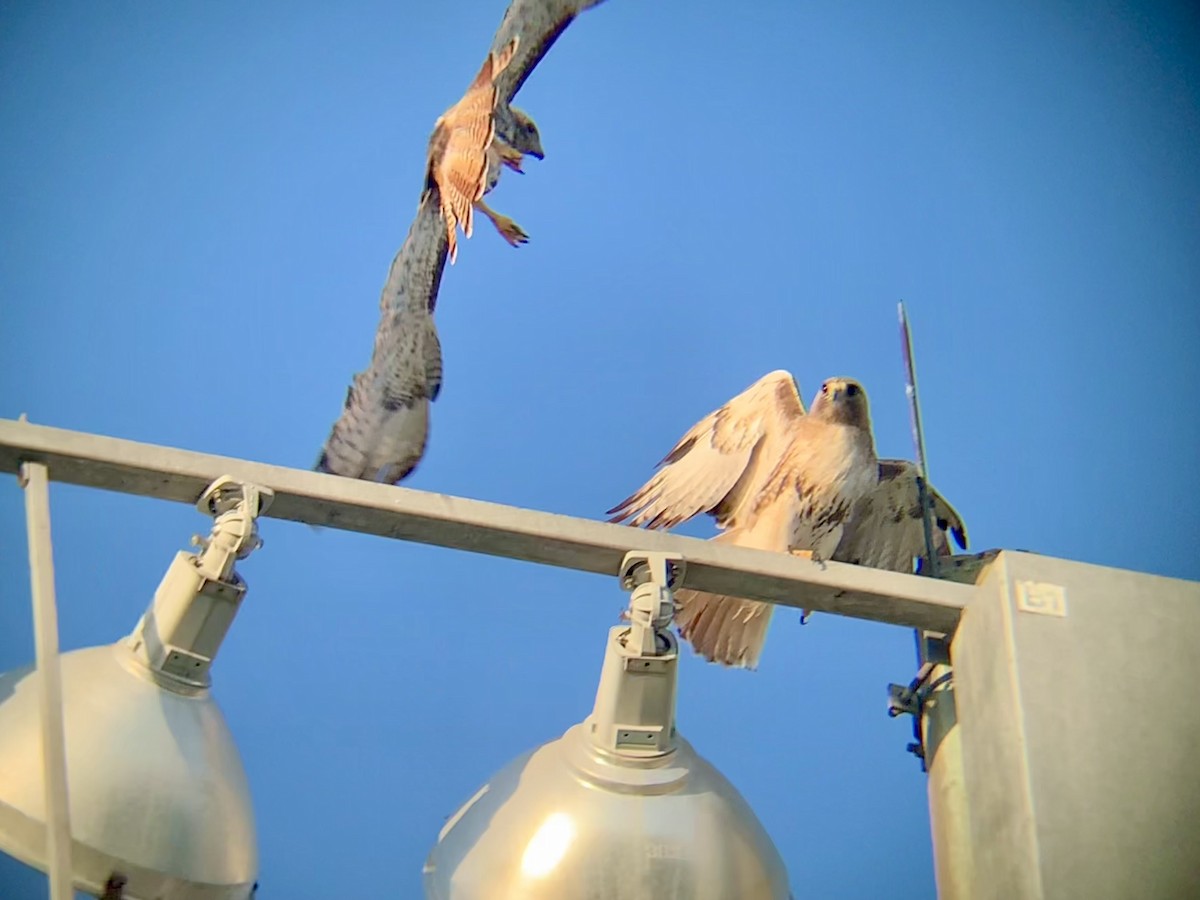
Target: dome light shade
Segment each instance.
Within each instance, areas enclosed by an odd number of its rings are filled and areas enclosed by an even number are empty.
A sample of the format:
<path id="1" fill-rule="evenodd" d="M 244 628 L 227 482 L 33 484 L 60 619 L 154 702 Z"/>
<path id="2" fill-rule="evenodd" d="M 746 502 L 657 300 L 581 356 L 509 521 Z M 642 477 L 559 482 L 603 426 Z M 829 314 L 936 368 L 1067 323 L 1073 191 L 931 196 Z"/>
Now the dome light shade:
<path id="1" fill-rule="evenodd" d="M 593 712 L 562 737 L 516 759 L 503 769 L 446 823 L 424 867 L 425 900 L 789 900 L 788 879 L 783 860 L 751 809 L 730 782 L 678 735 L 675 726 L 678 644 L 668 629 L 674 608 L 672 590 L 682 575 L 683 561 L 663 554 L 630 553 L 622 564 L 622 584 L 632 591 L 628 625 L 610 629 Z"/>
<path id="2" fill-rule="evenodd" d="M 98 895 L 114 870 L 126 876 L 125 897 L 170 900 L 220 900 L 250 897 L 257 870 L 257 845 L 249 790 L 242 763 L 223 716 L 207 688 L 163 683 L 124 642 L 70 652 L 60 657 L 72 843 L 73 881 L 77 887 Z M 27 668 L 0 675 L 0 849 L 25 863 L 46 871 L 46 824 L 36 670 Z"/>
<path id="3" fill-rule="evenodd" d="M 608 757 L 591 744 L 586 723 L 572 727 L 564 736 L 512 761 L 448 821 L 425 865 L 424 884 L 426 900 L 620 900 L 637 897 L 658 900 L 788 900 L 786 868 L 769 837 L 736 788 L 677 735 L 674 752 L 633 766 L 627 759 Z"/>
<path id="4" fill-rule="evenodd" d="M 231 733 L 209 690 L 211 665 L 245 595 L 247 587 L 233 567 L 261 545 L 255 521 L 274 496 L 272 491 L 222 475 L 201 496 L 196 507 L 214 518 L 211 535 L 192 539 L 200 553 L 177 553 L 133 633 L 119 643 L 58 655 L 45 468 L 33 469 L 38 496 L 30 495 L 31 567 L 34 573 L 38 665 L 0 675 L 0 850 L 49 874 L 54 897 L 69 897 L 71 886 L 108 897 L 110 880 L 127 900 L 245 900 L 253 895 L 257 870 L 257 844 L 247 779 Z"/>

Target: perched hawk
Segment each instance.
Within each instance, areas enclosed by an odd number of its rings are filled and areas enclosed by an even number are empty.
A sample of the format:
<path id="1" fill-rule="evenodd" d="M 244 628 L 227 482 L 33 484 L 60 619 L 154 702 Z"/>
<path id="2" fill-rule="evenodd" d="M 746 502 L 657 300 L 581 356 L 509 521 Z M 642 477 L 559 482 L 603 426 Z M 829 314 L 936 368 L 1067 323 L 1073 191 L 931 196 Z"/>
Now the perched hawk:
<path id="1" fill-rule="evenodd" d="M 914 465 L 900 460 L 877 460 L 865 390 L 854 380 L 837 378 L 826 380 L 807 414 L 792 375 L 778 370 L 767 375 L 691 428 L 660 464 L 660 470 L 636 492 L 609 511 L 612 521 L 667 529 L 704 512 L 713 515 L 722 533 L 714 539 L 735 545 L 911 572 L 913 559 L 924 551 L 923 527 Z M 683 589 L 676 592 L 679 632 L 706 658 L 729 666 L 757 667 L 773 608 L 773 604 Z M 961 520 L 945 500 L 932 491 L 940 545 L 948 549 L 944 531 L 949 528 L 961 545 L 966 539 Z"/>
<path id="2" fill-rule="evenodd" d="M 454 263 L 457 256 L 456 226 L 461 225 L 463 233 L 468 238 L 473 234 L 474 208 L 487 216 L 506 241 L 515 247 L 527 242 L 528 236 L 515 221 L 492 210 L 481 198 L 496 185 L 503 165 L 521 173 L 523 156 L 544 157 L 537 127 L 529 116 L 515 107 L 509 107 L 513 122 L 512 145 L 501 138 L 496 132 L 496 108 L 498 93 L 495 80 L 511 62 L 520 41 L 515 37 L 499 52 L 491 52 L 463 97 L 437 120 L 429 142 L 426 181 L 426 191 L 436 191 L 447 232 L 450 263 Z"/>

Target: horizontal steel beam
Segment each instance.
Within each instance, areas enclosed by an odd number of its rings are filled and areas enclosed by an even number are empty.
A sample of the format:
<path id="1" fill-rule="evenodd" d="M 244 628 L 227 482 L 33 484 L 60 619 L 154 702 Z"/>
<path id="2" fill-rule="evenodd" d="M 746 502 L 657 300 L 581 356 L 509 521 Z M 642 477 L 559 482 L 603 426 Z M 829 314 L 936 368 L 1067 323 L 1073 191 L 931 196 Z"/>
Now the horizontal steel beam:
<path id="1" fill-rule="evenodd" d="M 223 474 L 273 489 L 275 496 L 266 516 L 615 576 L 626 553 L 635 550 L 680 554 L 687 562 L 686 585 L 693 588 L 899 625 L 944 632 L 951 631 L 974 592 L 973 586 L 837 563 L 818 564 L 786 555 L 721 545 L 697 539 L 271 465 L 0 419 L 0 471 L 17 473 L 22 462 L 46 463 L 51 480 L 193 504 L 212 481 Z"/>

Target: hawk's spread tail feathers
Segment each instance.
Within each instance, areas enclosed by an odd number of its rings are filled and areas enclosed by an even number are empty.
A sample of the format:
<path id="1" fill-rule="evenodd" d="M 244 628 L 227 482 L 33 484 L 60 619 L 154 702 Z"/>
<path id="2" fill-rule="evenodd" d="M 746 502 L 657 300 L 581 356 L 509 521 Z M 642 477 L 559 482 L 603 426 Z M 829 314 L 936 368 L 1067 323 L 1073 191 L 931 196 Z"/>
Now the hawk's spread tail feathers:
<path id="1" fill-rule="evenodd" d="M 773 604 L 724 595 L 681 589 L 675 592 L 675 621 L 682 637 L 690 641 L 694 649 L 707 660 L 728 666 L 752 669 L 757 669 L 774 609 Z M 727 531 L 712 538 L 716 542 L 736 544 L 735 531 Z"/>

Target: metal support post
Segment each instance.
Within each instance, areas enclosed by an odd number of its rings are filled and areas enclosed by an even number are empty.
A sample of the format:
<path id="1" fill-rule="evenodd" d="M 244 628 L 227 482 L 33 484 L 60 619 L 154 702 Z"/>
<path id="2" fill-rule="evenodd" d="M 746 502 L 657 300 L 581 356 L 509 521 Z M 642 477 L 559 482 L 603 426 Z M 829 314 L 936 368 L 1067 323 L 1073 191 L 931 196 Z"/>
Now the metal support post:
<path id="1" fill-rule="evenodd" d="M 37 669 L 40 676 L 40 707 L 46 817 L 46 833 L 50 900 L 73 900 L 71 842 L 63 715 L 62 690 L 49 506 L 48 468 L 42 463 L 24 463 L 21 467 L 21 483 L 25 493 Z"/>
<path id="2" fill-rule="evenodd" d="M 966 793 L 962 766 L 961 735 L 958 729 L 953 677 L 946 635 L 917 631 L 918 673 L 909 685 L 889 684 L 888 715 L 894 717 L 904 714 L 913 716 L 914 741 L 906 747 L 920 760 L 922 771 L 927 772 L 936 879 L 939 900 L 959 900 L 970 896 L 972 856 Z"/>
<path id="3" fill-rule="evenodd" d="M 924 762 L 927 773 L 935 875 L 939 900 L 968 900 L 971 896 L 973 877 L 968 793 L 963 769 L 962 736 L 958 724 L 952 669 L 945 661 L 933 665 L 920 719 Z"/>

